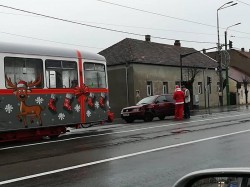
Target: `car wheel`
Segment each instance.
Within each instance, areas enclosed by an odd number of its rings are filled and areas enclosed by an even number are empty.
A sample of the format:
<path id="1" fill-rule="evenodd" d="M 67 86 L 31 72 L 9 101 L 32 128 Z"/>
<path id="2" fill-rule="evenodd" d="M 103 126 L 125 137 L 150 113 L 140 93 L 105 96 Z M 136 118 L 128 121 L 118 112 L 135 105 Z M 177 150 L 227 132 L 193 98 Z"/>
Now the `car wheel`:
<path id="1" fill-rule="evenodd" d="M 133 123 L 134 121 L 134 119 L 132 118 L 127 118 L 124 120 L 128 123 Z"/>
<path id="2" fill-rule="evenodd" d="M 158 117 L 160 120 L 164 120 L 165 119 L 165 115 L 162 115 Z"/>
<path id="3" fill-rule="evenodd" d="M 153 115 L 150 113 L 145 113 L 144 120 L 146 122 L 151 122 L 153 119 Z"/>

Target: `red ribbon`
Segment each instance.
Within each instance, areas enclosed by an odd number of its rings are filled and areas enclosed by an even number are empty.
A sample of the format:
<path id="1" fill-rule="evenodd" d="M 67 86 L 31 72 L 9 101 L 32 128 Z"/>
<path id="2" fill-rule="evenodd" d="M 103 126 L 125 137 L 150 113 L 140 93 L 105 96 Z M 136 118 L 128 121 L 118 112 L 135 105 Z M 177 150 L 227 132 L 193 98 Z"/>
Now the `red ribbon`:
<path id="1" fill-rule="evenodd" d="M 80 103 L 80 99 L 82 95 L 86 95 L 85 96 L 89 95 L 90 91 L 89 92 L 89 87 L 84 84 L 83 85 L 82 87 L 77 87 L 79 86 L 75 87 L 74 93 L 77 98 L 78 98 L 78 102 Z"/>

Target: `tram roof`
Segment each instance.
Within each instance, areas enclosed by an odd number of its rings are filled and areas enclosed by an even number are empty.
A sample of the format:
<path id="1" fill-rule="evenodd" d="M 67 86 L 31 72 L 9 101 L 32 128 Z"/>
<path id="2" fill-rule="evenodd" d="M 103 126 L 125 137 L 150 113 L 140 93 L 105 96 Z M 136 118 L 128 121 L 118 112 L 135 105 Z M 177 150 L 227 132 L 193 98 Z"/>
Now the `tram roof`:
<path id="1" fill-rule="evenodd" d="M 94 60 L 101 61 L 105 61 L 105 58 L 102 56 L 98 54 L 93 53 L 81 50 L 73 49 L 74 48 L 68 49 L 70 48 L 50 47 L 36 45 L 18 44 L 10 43 L 0 42 L 0 53 L 4 53 L 21 54 L 31 55 L 46 56 L 60 57 L 69 58 L 78 58 L 77 53 L 78 50 L 80 52 L 83 59 Z"/>

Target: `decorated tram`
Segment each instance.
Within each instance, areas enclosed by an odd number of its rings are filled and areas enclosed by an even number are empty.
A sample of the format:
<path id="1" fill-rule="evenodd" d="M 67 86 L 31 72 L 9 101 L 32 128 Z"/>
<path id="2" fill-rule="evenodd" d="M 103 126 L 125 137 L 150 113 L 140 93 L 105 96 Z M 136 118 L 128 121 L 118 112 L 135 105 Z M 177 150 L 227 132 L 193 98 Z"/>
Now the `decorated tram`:
<path id="1" fill-rule="evenodd" d="M 54 138 L 66 132 L 67 127 L 79 128 L 81 125 L 102 123 L 106 121 L 112 121 L 113 117 L 109 106 L 106 62 L 104 57 L 97 54 L 71 49 L 65 49 L 36 46 L 19 45 L 7 43 L 0 43 L 0 65 L 1 63 L 0 73 L 0 142 L 19 140 L 47 136 Z"/>

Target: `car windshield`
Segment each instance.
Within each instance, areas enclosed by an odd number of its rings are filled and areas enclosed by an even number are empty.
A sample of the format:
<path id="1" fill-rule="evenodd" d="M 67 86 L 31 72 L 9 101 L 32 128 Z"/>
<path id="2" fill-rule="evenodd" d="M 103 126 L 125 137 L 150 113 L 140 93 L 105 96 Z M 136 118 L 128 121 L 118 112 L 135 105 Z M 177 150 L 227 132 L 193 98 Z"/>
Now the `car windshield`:
<path id="1" fill-rule="evenodd" d="M 155 100 L 156 96 L 149 96 L 151 97 L 147 97 L 139 101 L 136 105 L 146 104 L 150 104 Z"/>

